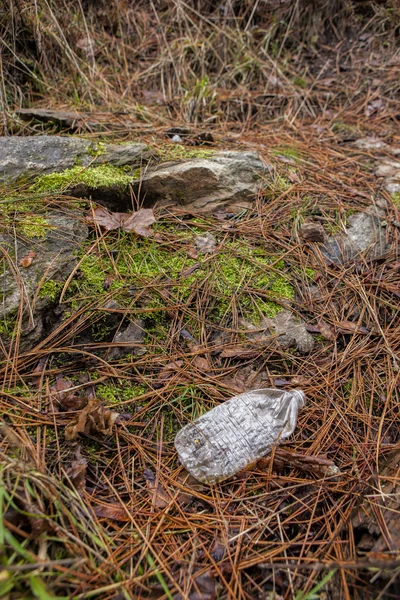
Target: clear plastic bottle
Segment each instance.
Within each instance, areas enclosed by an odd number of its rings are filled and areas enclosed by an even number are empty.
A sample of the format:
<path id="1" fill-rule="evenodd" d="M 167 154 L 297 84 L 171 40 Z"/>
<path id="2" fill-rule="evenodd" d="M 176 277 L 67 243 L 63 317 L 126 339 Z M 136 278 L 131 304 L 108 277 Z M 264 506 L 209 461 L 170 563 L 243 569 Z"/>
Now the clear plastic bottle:
<path id="1" fill-rule="evenodd" d="M 274 444 L 289 437 L 295 429 L 298 412 L 305 404 L 305 394 L 299 390 L 285 390 L 267 389 L 253 390 L 236 396 L 214 408 L 180 430 L 175 439 L 175 445 L 181 463 L 196 479 L 204 483 L 210 484 L 222 481 L 234 475 L 268 453 Z"/>

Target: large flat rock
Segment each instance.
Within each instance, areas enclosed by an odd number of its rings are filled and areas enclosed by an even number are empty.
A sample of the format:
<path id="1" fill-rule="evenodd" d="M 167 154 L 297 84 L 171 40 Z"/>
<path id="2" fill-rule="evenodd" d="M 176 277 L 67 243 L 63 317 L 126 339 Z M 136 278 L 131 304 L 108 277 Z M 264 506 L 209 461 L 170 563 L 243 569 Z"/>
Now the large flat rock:
<path id="1" fill-rule="evenodd" d="M 239 210 L 251 207 L 263 184 L 262 177 L 270 175 L 270 169 L 257 153 L 251 152 L 229 151 L 218 152 L 207 158 L 194 158 L 177 162 L 164 163 L 145 171 L 141 183 L 141 192 L 145 197 L 146 201 L 156 201 L 163 205 L 169 204 L 183 206 L 187 211 L 209 212 L 228 207 L 232 210 Z"/>
<path id="2" fill-rule="evenodd" d="M 73 211 L 57 212 L 49 211 L 44 217 L 46 224 L 43 236 L 28 237 L 21 231 L 14 236 L 10 233 L 0 233 L 0 330 L 4 343 L 12 332 L 12 326 L 15 315 L 19 312 L 23 315 L 22 324 L 22 347 L 26 349 L 33 346 L 41 337 L 47 309 L 55 301 L 50 295 L 40 294 L 47 282 L 62 283 L 67 279 L 77 262 L 76 254 L 88 234 L 88 229 L 82 220 Z M 10 331 L 4 332 L 4 318 L 8 321 Z M 27 220 L 27 232 L 29 229 L 29 216 Z M 30 265 L 28 257 L 33 257 Z M 29 263 L 23 263 L 27 258 Z"/>
<path id="3" fill-rule="evenodd" d="M 103 164 L 107 163 L 116 166 L 128 165 L 137 167 L 145 157 L 147 152 L 147 147 L 143 144 L 138 143 L 120 144 L 98 144 L 89 140 L 77 137 L 42 135 L 44 136 L 10 137 L 0 137 L 0 182 L 5 182 L 15 180 L 21 177 L 40 175 L 56 172 L 60 172 L 78 165 L 86 166 L 94 164 Z"/>

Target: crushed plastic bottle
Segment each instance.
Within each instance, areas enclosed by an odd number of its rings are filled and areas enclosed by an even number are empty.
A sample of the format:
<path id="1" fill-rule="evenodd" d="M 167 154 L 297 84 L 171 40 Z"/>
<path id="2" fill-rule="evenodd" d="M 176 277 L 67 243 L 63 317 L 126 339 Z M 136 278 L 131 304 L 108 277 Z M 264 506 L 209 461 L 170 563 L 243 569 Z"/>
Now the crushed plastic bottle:
<path id="1" fill-rule="evenodd" d="M 210 484 L 222 481 L 234 475 L 268 453 L 274 444 L 289 437 L 295 429 L 299 409 L 305 405 L 305 394 L 299 390 L 285 390 L 267 389 L 253 390 L 236 396 L 214 408 L 180 430 L 175 439 L 175 445 L 180 461 L 193 477 L 204 483 Z"/>

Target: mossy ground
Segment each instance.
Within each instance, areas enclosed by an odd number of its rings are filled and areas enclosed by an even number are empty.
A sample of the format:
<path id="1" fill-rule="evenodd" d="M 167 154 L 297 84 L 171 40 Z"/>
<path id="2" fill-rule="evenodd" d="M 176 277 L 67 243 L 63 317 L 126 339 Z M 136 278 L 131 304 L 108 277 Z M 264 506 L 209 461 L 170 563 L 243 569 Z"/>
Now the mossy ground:
<path id="1" fill-rule="evenodd" d="M 76 307 L 85 301 L 110 295 L 122 306 L 148 310 L 147 317 L 152 320 L 162 320 L 170 307 L 176 305 L 189 312 L 203 294 L 209 299 L 204 305 L 206 318 L 215 321 L 232 318 L 233 300 L 242 317 L 259 320 L 262 315 L 273 317 L 282 309 L 281 301 L 290 301 L 294 296 L 294 290 L 290 282 L 290 274 L 283 261 L 275 255 L 269 255 L 262 247 L 250 245 L 242 238 L 225 242 L 211 260 L 206 255 L 193 258 L 190 253 L 196 233 L 189 227 L 184 231 L 176 232 L 174 244 L 172 243 L 168 224 L 163 232 L 163 225 L 158 226 L 159 239 L 140 239 L 122 232 L 110 232 L 100 241 L 100 247 L 88 254 L 83 250 L 79 269 L 80 273 L 70 285 L 66 299 Z"/>
<path id="2" fill-rule="evenodd" d="M 398 207 L 400 207 L 400 192 L 395 192 L 397 193 L 392 194 L 392 200 L 394 205 Z"/>
<path id="3" fill-rule="evenodd" d="M 172 143 L 170 144 L 165 144 L 156 150 L 157 153 L 162 162 L 177 161 L 197 158 L 202 159 L 210 158 L 215 155 L 215 150 L 201 147 L 196 148 L 192 148 L 177 144 Z"/>
<path id="4" fill-rule="evenodd" d="M 62 172 L 47 174 L 37 178 L 31 187 L 31 192 L 42 193 L 55 193 L 77 185 L 82 184 L 89 189 L 120 187 L 125 187 L 140 177 L 140 168 L 133 171 L 128 167 L 119 167 L 106 164 L 85 168 L 79 165 L 73 167 Z"/>

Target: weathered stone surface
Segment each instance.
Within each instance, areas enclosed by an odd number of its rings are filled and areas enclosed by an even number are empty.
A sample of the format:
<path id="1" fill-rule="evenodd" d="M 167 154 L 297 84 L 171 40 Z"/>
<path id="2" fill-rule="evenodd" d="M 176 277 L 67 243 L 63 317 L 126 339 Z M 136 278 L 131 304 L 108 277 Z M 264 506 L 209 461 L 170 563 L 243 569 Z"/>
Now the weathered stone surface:
<path id="1" fill-rule="evenodd" d="M 143 319 L 138 319 L 128 324 L 125 328 L 119 330 L 115 335 L 112 343 L 117 345 L 110 349 L 108 356 L 111 359 L 118 359 L 129 353 L 140 355 L 147 351 L 144 344 L 145 325 Z"/>
<path id="2" fill-rule="evenodd" d="M 283 310 L 272 318 L 264 317 L 259 325 L 255 325 L 247 320 L 240 320 L 240 325 L 244 327 L 246 336 L 249 340 L 266 341 L 270 341 L 273 334 L 277 336 L 277 340 L 280 346 L 284 349 L 294 347 L 304 354 L 311 352 L 314 346 L 314 337 L 307 331 L 305 322 L 288 310 Z"/>
<path id="3" fill-rule="evenodd" d="M 74 254 L 86 238 L 88 233 L 87 227 L 72 211 L 63 213 L 51 212 L 45 215 L 48 226 L 45 236 L 41 238 L 36 237 L 28 238 L 19 233 L 16 237 L 10 234 L 0 234 L 0 319 L 0 324 L 6 318 L 11 326 L 14 316 L 18 310 L 22 310 L 24 315 L 22 334 L 24 348 L 31 347 L 38 341 L 42 333 L 43 322 L 46 318 L 46 308 L 55 302 L 53 297 L 39 293 L 41 288 L 47 281 L 60 282 L 65 281 L 71 272 L 77 261 Z M 24 267 L 20 265 L 20 260 L 30 253 L 36 253 L 30 266 Z"/>
<path id="4" fill-rule="evenodd" d="M 322 249 L 322 253 L 327 261 L 336 264 L 341 264 L 354 259 L 361 254 L 370 259 L 375 259 L 387 253 L 390 249 L 390 245 L 387 241 L 386 236 L 386 228 L 381 221 L 376 215 L 369 213 L 356 213 L 349 218 L 346 233 L 341 233 L 329 238 Z"/>
<path id="5" fill-rule="evenodd" d="M 245 152 L 227 151 L 216 153 L 208 158 L 195 158 L 177 162 L 164 163 L 149 169 L 144 173 L 141 183 L 141 192 L 147 200 L 158 201 L 162 205 L 172 204 L 180 205 L 189 211 L 211 212 L 222 207 L 238 210 L 251 207 L 262 185 L 261 177 L 269 174 L 269 168 L 255 152 Z"/>
<path id="6" fill-rule="evenodd" d="M 100 148 L 95 142 L 81 138 L 43 135 L 44 136 L 10 137 L 0 137 L 0 182 L 10 181 L 25 176 L 31 176 L 63 171 L 78 164 L 84 166 L 91 164 L 100 164 L 107 163 L 117 166 L 127 165 L 138 166 L 146 153 L 146 145 L 136 143 L 119 145 L 111 144 L 106 144 Z"/>
<path id="7" fill-rule="evenodd" d="M 320 223 L 312 222 L 304 222 L 300 228 L 300 236 L 303 240 L 313 242 L 323 242 L 325 239 L 325 232 L 323 227 Z"/>
<path id="8" fill-rule="evenodd" d="M 298 317 L 289 311 L 285 310 L 279 313 L 273 318 L 264 318 L 263 325 L 274 331 L 278 338 L 278 342 L 281 347 L 284 348 L 296 347 L 301 353 L 307 353 L 311 352 L 314 346 L 314 338 L 306 329 L 305 323 Z"/>

